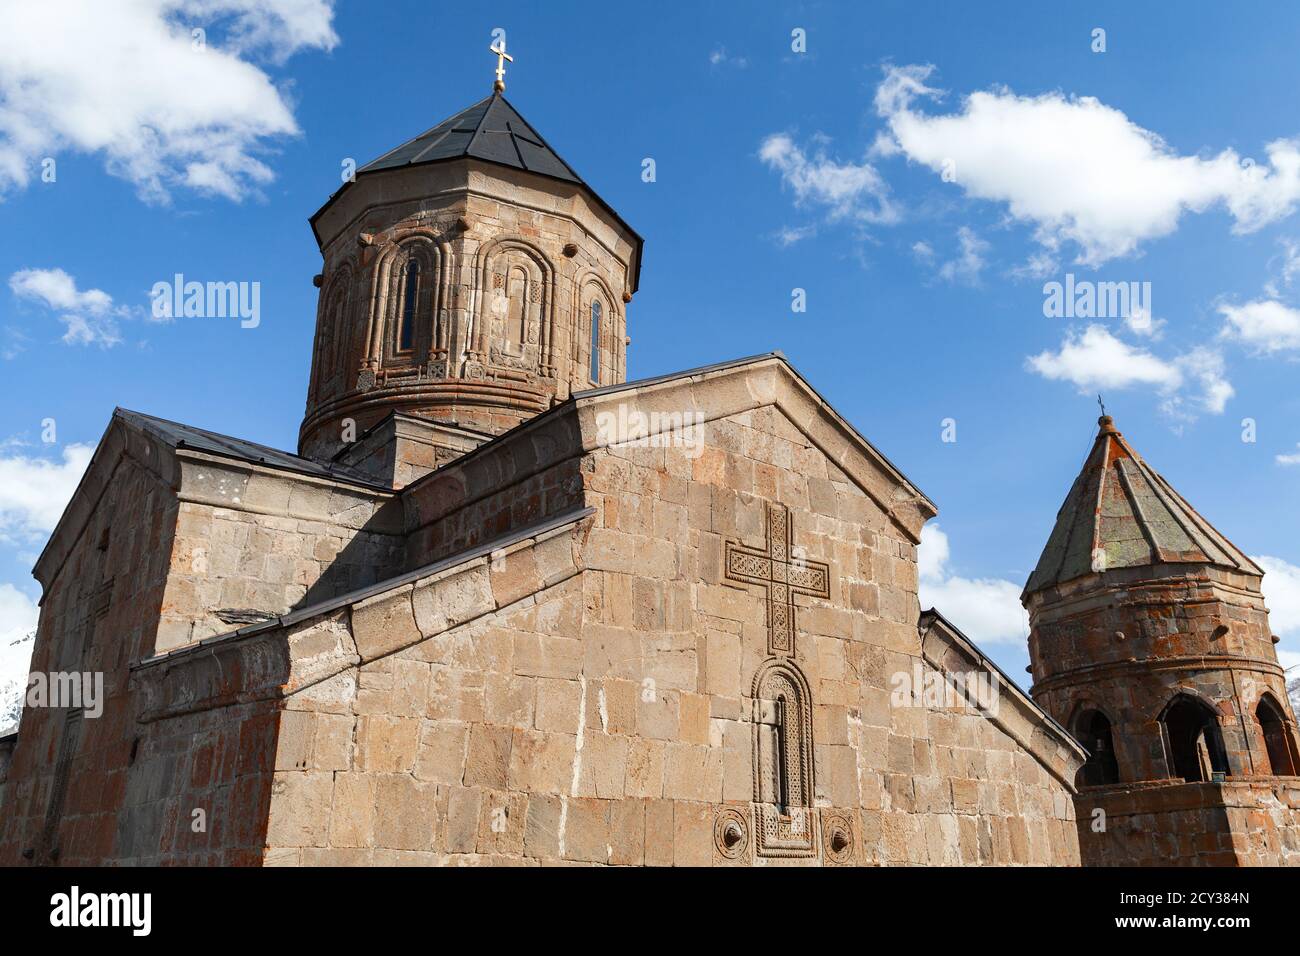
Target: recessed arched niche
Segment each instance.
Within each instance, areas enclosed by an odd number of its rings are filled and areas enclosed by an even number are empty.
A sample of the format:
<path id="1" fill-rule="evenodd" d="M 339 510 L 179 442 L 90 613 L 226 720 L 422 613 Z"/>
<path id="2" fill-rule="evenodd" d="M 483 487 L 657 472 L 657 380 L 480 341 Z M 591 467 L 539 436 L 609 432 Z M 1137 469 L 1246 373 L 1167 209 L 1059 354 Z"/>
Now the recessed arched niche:
<path id="1" fill-rule="evenodd" d="M 755 851 L 759 856 L 784 857 L 802 857 L 816 855 L 813 806 L 813 764 L 811 698 L 807 681 L 794 663 L 785 659 L 773 659 L 756 673 L 753 687 L 754 725 L 753 757 L 754 761 Z"/>
<path id="2" fill-rule="evenodd" d="M 355 274 L 349 262 L 334 271 L 326 283 L 321 297 L 314 356 L 315 369 L 311 377 L 314 395 L 318 398 L 333 396 L 342 390 L 349 353 L 350 340 L 354 331 L 353 306 L 355 299 Z"/>
<path id="3" fill-rule="evenodd" d="M 486 361 L 489 365 L 540 373 L 550 367 L 548 351 L 552 335 L 551 305 L 554 268 L 540 249 L 521 239 L 505 238 L 489 244 L 479 251 L 478 288 L 478 307 L 467 352 L 470 361 Z"/>
<path id="4" fill-rule="evenodd" d="M 375 264 L 376 299 L 367 352 L 370 366 L 390 370 L 409 368 L 423 364 L 440 347 L 445 350 L 446 331 L 440 327 L 442 283 L 442 253 L 432 236 L 417 235 L 404 238 L 392 244 Z"/>

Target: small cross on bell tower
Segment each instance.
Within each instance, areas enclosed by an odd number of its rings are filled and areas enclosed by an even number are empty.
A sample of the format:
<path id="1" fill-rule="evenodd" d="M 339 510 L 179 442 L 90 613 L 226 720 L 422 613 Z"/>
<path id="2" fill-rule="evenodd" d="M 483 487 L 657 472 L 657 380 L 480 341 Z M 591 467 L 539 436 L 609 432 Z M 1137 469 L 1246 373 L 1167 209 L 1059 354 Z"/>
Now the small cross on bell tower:
<path id="1" fill-rule="evenodd" d="M 490 52 L 497 56 L 498 60 L 496 71 L 496 79 L 494 83 L 494 92 L 503 92 L 505 88 L 505 61 L 513 62 L 513 57 L 506 52 L 506 42 L 503 36 L 498 45 L 489 45 Z"/>

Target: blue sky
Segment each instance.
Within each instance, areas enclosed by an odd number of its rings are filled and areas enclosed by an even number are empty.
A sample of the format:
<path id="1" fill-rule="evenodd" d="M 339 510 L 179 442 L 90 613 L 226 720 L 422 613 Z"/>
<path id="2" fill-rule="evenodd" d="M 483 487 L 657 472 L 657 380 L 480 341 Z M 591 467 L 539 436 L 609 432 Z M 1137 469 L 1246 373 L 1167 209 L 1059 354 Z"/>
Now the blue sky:
<path id="1" fill-rule="evenodd" d="M 548 2 L 481 5 L 248 0 L 150 0 L 111 17 L 100 4 L 53 0 L 1 15 L 0 97 L 0 463 L 0 638 L 0 666 L 22 668 L 15 639 L 33 618 L 31 565 L 116 404 L 291 449 L 303 408 L 320 260 L 306 220 L 338 186 L 343 161 L 365 162 L 490 92 L 492 29 L 505 28 L 511 53 L 507 97 L 646 241 L 641 289 L 629 310 L 632 378 L 779 348 L 827 398 L 940 506 L 926 544 L 924 593 L 1018 678 L 1027 660 L 1017 598 L 1095 431 L 1097 392 L 1140 452 L 1246 553 L 1271 559 L 1266 587 L 1286 664 L 1300 662 L 1300 282 L 1300 118 L 1291 93 L 1300 83 L 1300 10 L 1289 4 L 1182 4 L 1176 19 L 1152 4 L 871 3 L 629 5 Z M 190 279 L 261 283 L 260 324 L 247 329 L 234 319 L 150 320 L 149 289 L 178 272 Z M 1150 283 L 1149 311 L 1082 319 L 1044 316 L 1044 283 L 1075 280 Z M 792 311 L 793 289 L 806 290 L 807 311 Z M 644 159 L 655 160 L 655 182 L 642 181 Z M 54 182 L 42 181 L 44 159 L 54 159 Z M 943 441 L 945 419 L 955 420 L 956 441 Z"/>

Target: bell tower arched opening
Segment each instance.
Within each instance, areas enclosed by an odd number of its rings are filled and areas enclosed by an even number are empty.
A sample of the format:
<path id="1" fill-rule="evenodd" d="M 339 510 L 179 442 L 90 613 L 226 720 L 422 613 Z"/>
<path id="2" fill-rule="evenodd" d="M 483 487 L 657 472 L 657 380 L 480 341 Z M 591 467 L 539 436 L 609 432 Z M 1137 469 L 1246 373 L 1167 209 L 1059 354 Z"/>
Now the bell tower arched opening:
<path id="1" fill-rule="evenodd" d="M 1119 782 L 1119 770 L 1115 753 L 1111 722 L 1099 709 L 1087 709 L 1080 712 L 1075 722 L 1075 736 L 1089 752 L 1087 760 L 1077 775 L 1079 786 L 1102 786 Z"/>
<path id="2" fill-rule="evenodd" d="M 1169 775 L 1190 782 L 1207 782 L 1216 773 L 1227 774 L 1229 769 L 1221 733 L 1215 712 L 1203 702 L 1186 694 L 1180 694 L 1166 707 L 1160 718 L 1165 740 Z"/>

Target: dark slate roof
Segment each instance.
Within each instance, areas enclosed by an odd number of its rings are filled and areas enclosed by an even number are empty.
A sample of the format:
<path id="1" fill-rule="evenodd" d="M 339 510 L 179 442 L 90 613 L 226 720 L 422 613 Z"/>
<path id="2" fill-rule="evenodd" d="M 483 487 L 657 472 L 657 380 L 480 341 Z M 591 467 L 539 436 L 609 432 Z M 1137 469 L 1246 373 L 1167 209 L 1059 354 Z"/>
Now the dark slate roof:
<path id="1" fill-rule="evenodd" d="M 635 239 L 637 250 L 633 264 L 632 291 L 638 290 L 643 240 L 639 234 L 577 174 L 498 91 L 359 168 L 351 181 L 343 184 L 309 220 L 319 241 L 316 222 L 335 201 L 362 175 L 462 158 L 469 158 L 525 171 L 581 186 Z"/>
<path id="2" fill-rule="evenodd" d="M 160 440 L 174 448 L 184 448 L 303 474 L 372 487 L 391 492 L 391 488 L 378 484 L 371 478 L 346 466 L 335 463 L 324 463 L 255 443 L 118 407 L 114 412 L 114 417 Z"/>
<path id="3" fill-rule="evenodd" d="M 1203 518 L 1163 477 L 1152 469 L 1115 428 L 1110 416 L 1102 416 L 1096 440 L 1057 517 L 1056 523 L 1040 558 L 1025 587 L 1024 595 L 1097 571 L 1165 563 L 1189 563 L 1210 564 L 1259 576 L 1263 571 Z"/>
<path id="4" fill-rule="evenodd" d="M 586 185 L 573 169 L 559 157 L 540 135 L 509 103 L 501 94 L 495 93 L 413 138 L 359 169 L 361 173 L 464 157 L 470 157 L 543 175 L 582 185 Z"/>

